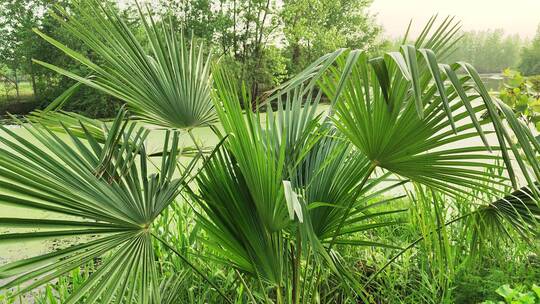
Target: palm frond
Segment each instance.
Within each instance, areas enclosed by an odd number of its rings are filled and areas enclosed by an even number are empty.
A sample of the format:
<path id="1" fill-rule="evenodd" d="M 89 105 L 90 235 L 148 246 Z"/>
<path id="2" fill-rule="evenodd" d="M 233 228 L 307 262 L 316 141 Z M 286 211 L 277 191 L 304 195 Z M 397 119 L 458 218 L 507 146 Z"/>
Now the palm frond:
<path id="1" fill-rule="evenodd" d="M 87 132 L 99 142 L 104 144 L 106 136 L 104 131 L 105 125 L 102 121 L 84 116 L 73 112 L 57 111 L 47 111 L 35 110 L 25 117 L 32 123 L 46 126 L 49 129 L 55 132 L 65 133 L 66 128 L 74 135 L 78 136 L 80 138 L 85 138 Z"/>
<path id="2" fill-rule="evenodd" d="M 75 8 L 76 12 L 71 13 L 58 6 L 56 18 L 67 31 L 82 42 L 98 56 L 103 63 L 98 65 L 88 58 L 37 30 L 36 31 L 41 37 L 90 69 L 95 77 L 84 77 L 47 63 L 35 60 L 35 62 L 81 83 L 102 91 L 126 102 L 132 111 L 142 119 L 150 123 L 170 128 L 191 128 L 213 123 L 216 117 L 210 97 L 210 57 L 205 57 L 202 46 L 197 48 L 193 43 L 188 47 L 183 35 L 176 32 L 172 25 L 163 20 L 157 22 L 151 17 L 147 17 L 139 6 L 139 17 L 142 22 L 148 45 L 142 44 L 125 22 L 111 9 L 97 0 L 76 2 Z"/>
<path id="3" fill-rule="evenodd" d="M 223 138 L 223 144 L 216 149 L 196 178 L 199 190 L 198 201 L 206 213 L 199 220 L 210 236 L 208 244 L 237 268 L 276 286 L 280 286 L 282 281 L 284 252 L 286 244 L 283 238 L 282 231 L 290 222 L 283 185 L 285 171 L 285 145 L 279 146 L 279 140 L 286 142 L 285 134 L 280 134 L 277 138 L 268 126 L 274 123 L 267 120 L 266 127 L 262 126 L 258 113 L 243 113 L 238 93 L 229 78 L 223 72 L 216 74 L 216 107 L 224 132 L 227 136 Z"/>
<path id="4" fill-rule="evenodd" d="M 473 249 L 476 248 L 488 239 L 494 238 L 503 238 L 506 236 L 512 239 L 512 235 L 517 235 L 527 240 L 532 241 L 540 235 L 540 207 L 533 191 L 528 187 L 523 187 L 487 205 L 481 207 L 476 210 L 469 219 L 468 226 L 473 232 L 471 242 Z M 515 232 L 516 234 L 510 233 Z"/>
<path id="5" fill-rule="evenodd" d="M 481 186 L 479 181 L 492 179 L 486 173 L 485 169 L 493 166 L 499 156 L 486 154 L 490 151 L 490 146 L 470 144 L 464 148 L 448 149 L 449 144 L 457 145 L 471 138 L 484 136 L 485 131 L 476 129 L 479 125 L 467 121 L 471 116 L 475 116 L 484 107 L 480 106 L 472 108 L 472 113 L 462 111 L 474 96 L 460 100 L 451 88 L 443 86 L 439 69 L 420 73 L 419 53 L 413 46 L 403 47 L 401 53 L 390 54 L 382 58 L 368 59 L 366 54 L 352 51 L 347 60 L 340 61 L 333 77 L 326 78 L 322 86 L 325 92 L 335 103 L 336 116 L 335 121 L 337 127 L 369 160 L 375 166 L 380 167 L 394 173 L 456 195 L 461 192 L 460 187 L 468 187 L 473 188 Z M 340 77 L 347 77 L 343 89 L 339 93 L 336 83 L 344 80 Z M 433 58 L 428 55 L 425 63 L 426 66 Z M 348 76 L 341 73 L 345 70 L 350 70 Z M 433 78 L 433 82 L 425 81 Z M 430 66 L 438 64 L 432 62 Z"/>
<path id="6" fill-rule="evenodd" d="M 19 125 L 31 135 L 31 139 L 25 139 L 12 130 L 0 126 L 5 135 L 0 140 L 4 146 L 0 150 L 0 187 L 2 194 L 2 202 L 52 214 L 52 219 L 45 220 L 31 217 L 0 218 L 0 226 L 16 228 L 8 233 L 0 235 L 2 242 L 67 238 L 73 245 L 56 251 L 10 263 L 0 267 L 0 277 L 8 280 L 2 289 L 25 285 L 19 292 L 25 292 L 52 280 L 98 257 L 105 257 L 104 262 L 79 289 L 73 292 L 67 303 L 77 303 L 84 299 L 85 303 L 104 302 L 130 302 L 134 300 L 141 303 L 159 302 L 160 298 L 150 228 L 152 222 L 177 196 L 182 179 L 173 178 L 178 151 L 173 149 L 163 157 L 160 174 L 149 174 L 142 140 L 144 132 L 125 125 L 125 111 L 121 111 L 106 134 L 104 143 L 85 130 L 86 140 L 82 140 L 66 128 L 67 139 L 59 136 L 45 126 L 28 122 Z M 165 141 L 174 147 L 178 147 L 178 135 L 168 133 Z M 87 130 L 85 123 L 80 121 L 81 129 Z M 38 228 L 39 232 L 27 232 L 31 228 Z M 138 157 L 140 166 L 134 165 Z M 139 137 L 136 141 L 126 140 Z"/>
<path id="7" fill-rule="evenodd" d="M 452 47 L 459 26 L 449 18 L 433 31 L 434 19 L 430 20 L 415 44 L 402 46 L 399 52 L 391 52 L 379 57 L 370 58 L 365 52 L 358 50 L 336 52 L 324 57 L 318 64 L 309 68 L 284 86 L 282 90 L 291 90 L 303 84 L 313 85 L 314 79 L 332 103 L 330 113 L 336 126 L 374 166 L 456 196 L 468 189 L 483 189 L 499 196 L 505 194 L 501 189 L 510 182 L 514 188 L 518 187 L 520 176 L 530 187 L 540 176 L 540 167 L 535 159 L 539 146 L 529 130 L 512 113 L 508 107 L 490 97 L 475 69 L 465 62 L 448 65 L 440 64 L 437 59 L 438 53 L 443 53 Z M 487 169 L 498 167 L 501 158 L 508 175 L 492 176 Z M 483 120 L 479 114 L 486 111 L 488 115 Z M 457 75 L 460 69 L 465 70 L 465 75 Z M 492 181 L 487 190 L 485 181 Z"/>
<path id="8" fill-rule="evenodd" d="M 314 233 L 323 242 L 329 242 L 338 229 L 340 221 L 347 212 L 344 224 L 349 225 L 368 219 L 358 215 L 367 209 L 365 205 L 370 198 L 385 192 L 372 190 L 375 186 L 388 178 L 388 175 L 382 175 L 369 179 L 361 186 L 362 182 L 370 172 L 369 160 L 359 152 L 334 129 L 325 132 L 324 129 L 332 128 L 328 123 L 319 129 L 319 133 L 326 134 L 317 141 L 302 159 L 292 177 L 295 187 L 306 203 L 310 215 Z M 402 183 L 397 183 L 381 189 L 386 191 Z M 340 237 L 349 234 L 346 230 L 338 233 Z"/>
<path id="9" fill-rule="evenodd" d="M 55 111 L 51 110 L 47 111 L 35 110 L 25 117 L 34 124 L 45 125 L 48 129 L 57 133 L 65 133 L 68 131 L 73 135 L 85 141 L 88 132 L 98 143 L 104 144 L 106 140 L 107 134 L 111 132 L 109 126 L 112 122 L 105 120 L 93 119 L 73 112 L 61 111 Z M 124 116 L 123 119 L 126 124 L 125 129 L 139 131 L 137 132 L 132 132 L 132 138 L 129 138 L 129 144 L 132 145 L 136 142 L 141 142 L 151 134 L 144 124 L 128 116 Z M 213 147 L 200 147 L 193 145 L 186 145 L 183 143 L 182 147 L 177 148 L 180 157 L 196 157 L 201 151 L 205 154 L 211 154 Z M 148 157 L 162 157 L 167 152 L 159 151 L 146 152 Z M 121 146 L 124 142 L 121 138 L 117 143 Z"/>

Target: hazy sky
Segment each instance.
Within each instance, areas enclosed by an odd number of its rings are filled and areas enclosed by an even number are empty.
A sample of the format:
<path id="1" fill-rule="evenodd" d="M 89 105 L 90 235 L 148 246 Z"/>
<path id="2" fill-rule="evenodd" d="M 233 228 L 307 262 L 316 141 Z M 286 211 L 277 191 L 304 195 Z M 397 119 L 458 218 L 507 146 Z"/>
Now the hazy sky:
<path id="1" fill-rule="evenodd" d="M 493 28 L 503 28 L 509 34 L 517 33 L 522 37 L 533 38 L 540 20 L 540 0 L 374 0 L 370 11 L 377 14 L 377 21 L 384 26 L 386 35 L 392 37 L 403 35 L 411 18 L 413 19 L 413 28 L 421 29 L 430 16 L 436 13 L 442 16 L 452 15 L 461 20 L 465 30 L 479 30 Z"/>

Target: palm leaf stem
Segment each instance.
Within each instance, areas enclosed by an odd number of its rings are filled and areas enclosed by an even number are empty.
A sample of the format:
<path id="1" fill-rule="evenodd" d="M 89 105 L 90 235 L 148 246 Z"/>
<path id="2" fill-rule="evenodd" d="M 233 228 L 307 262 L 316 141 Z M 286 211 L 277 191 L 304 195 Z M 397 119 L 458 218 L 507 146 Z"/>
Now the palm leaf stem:
<path id="1" fill-rule="evenodd" d="M 302 255 L 302 240 L 300 230 L 298 226 L 296 236 L 296 244 L 291 244 L 291 257 L 293 269 L 293 275 L 292 298 L 292 303 L 296 304 L 300 303 L 300 274 L 301 268 L 300 270 L 301 264 L 300 266 Z M 295 257 L 294 248 L 296 245 L 296 255 Z"/>
<path id="2" fill-rule="evenodd" d="M 194 145 L 199 152 L 201 156 L 205 159 L 204 154 L 204 152 L 201 146 L 198 144 L 196 139 L 192 131 L 194 129 L 189 129 L 187 132 L 189 135 L 194 144 Z"/>
<path id="3" fill-rule="evenodd" d="M 252 302 L 252 303 L 256 304 L 258 303 L 254 297 L 254 296 L 251 291 L 251 287 L 250 289 L 249 287 L 239 271 L 236 268 L 234 269 L 242 284 L 246 290 L 249 297 Z"/>

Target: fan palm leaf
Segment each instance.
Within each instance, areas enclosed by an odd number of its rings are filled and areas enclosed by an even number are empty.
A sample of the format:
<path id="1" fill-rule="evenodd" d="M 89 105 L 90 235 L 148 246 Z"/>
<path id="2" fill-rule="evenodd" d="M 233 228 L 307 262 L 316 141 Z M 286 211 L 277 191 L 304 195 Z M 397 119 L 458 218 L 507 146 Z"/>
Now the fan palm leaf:
<path id="1" fill-rule="evenodd" d="M 35 62 L 82 83 L 111 95 L 127 103 L 133 113 L 150 123 L 169 128 L 187 129 L 213 123 L 216 119 L 210 96 L 210 57 L 205 57 L 202 45 L 197 48 L 192 41 L 190 48 L 182 35 L 176 32 L 172 25 L 162 20 L 158 23 L 150 17 L 146 17 L 139 7 L 139 17 L 142 22 L 148 45 L 141 43 L 135 34 L 113 10 L 97 0 L 90 1 L 76 1 L 73 13 L 57 7 L 57 14 L 53 14 L 61 25 L 73 36 L 77 38 L 98 56 L 102 64 L 93 63 L 90 59 L 37 30 L 38 34 L 59 49 L 91 70 L 93 77 L 84 77 L 50 64 L 36 60 Z"/>
<path id="2" fill-rule="evenodd" d="M 473 231 L 472 243 L 474 248 L 474 244 L 481 244 L 483 240 L 489 239 L 493 236 L 507 236 L 512 238 L 512 234 L 507 230 L 509 228 L 522 238 L 531 241 L 538 237 L 540 233 L 540 207 L 533 191 L 528 187 L 523 187 L 489 204 L 480 207 L 471 214 L 468 225 Z"/>
<path id="3" fill-rule="evenodd" d="M 216 109 L 223 127 L 222 145 L 218 146 L 196 178 L 199 191 L 196 197 L 205 214 L 200 216 L 200 221 L 210 236 L 206 242 L 223 257 L 238 268 L 275 286 L 280 286 L 282 282 L 284 255 L 286 245 L 282 231 L 291 221 L 286 203 L 283 182 L 283 178 L 286 173 L 285 165 L 286 159 L 285 146 L 276 145 L 279 139 L 273 136 L 269 125 L 275 123 L 267 118 L 266 127 L 262 126 L 258 113 L 243 113 L 239 97 L 235 87 L 222 70 L 216 74 Z M 286 134 L 280 134 L 284 142 Z"/>
<path id="4" fill-rule="evenodd" d="M 340 50 L 326 56 L 283 86 L 283 90 L 290 90 L 305 83 L 312 85 L 316 82 L 332 103 L 330 114 L 337 128 L 369 161 L 372 168 L 380 168 L 455 196 L 468 190 L 483 189 L 499 196 L 505 195 L 501 189 L 510 181 L 516 189 L 520 176 L 530 185 L 540 177 L 538 163 L 535 158 L 539 146 L 531 133 L 511 112 L 507 107 L 490 96 L 482 83 L 478 74 L 471 65 L 465 63 L 439 64 L 436 54 L 447 54 L 455 44 L 455 31 L 460 27 L 449 18 L 433 31 L 434 19 L 431 19 L 414 45 L 403 45 L 398 52 L 390 52 L 378 57 L 372 57 L 360 50 L 344 51 Z M 499 167 L 500 158 L 507 171 L 507 180 L 496 178 L 487 169 Z M 486 112 L 488 117 L 482 119 L 479 114 Z M 487 187 L 485 182 L 494 180 Z"/>
<path id="5" fill-rule="evenodd" d="M 516 177 L 508 150 L 510 149 L 520 168 L 519 172 L 531 183 L 531 179 L 516 145 L 498 113 L 502 112 L 509 123 L 508 125 L 518 141 L 528 159 L 534 159 L 536 152 L 529 130 L 523 128 L 503 105 L 492 100 L 480 81 L 478 75 L 470 65 L 462 64 L 469 75 L 456 81 L 456 67 L 438 66 L 433 52 L 425 49 L 418 50 L 412 46 L 404 46 L 400 53 L 388 54 L 382 58 L 368 59 L 366 54 L 352 51 L 346 60 L 338 62 L 341 78 L 339 82 L 344 84 L 342 88 L 338 88 L 336 78 L 330 77 L 324 81 L 323 89 L 335 101 L 336 125 L 363 154 L 367 156 L 373 165 L 456 196 L 466 188 L 475 189 L 484 185 L 480 181 L 495 180 L 486 169 L 496 167 L 500 156 L 488 152 L 500 150 L 512 183 L 517 184 Z M 494 132 L 499 143 L 493 144 L 487 141 L 486 134 Z M 482 121 L 477 120 L 478 111 L 487 111 L 489 118 Z M 468 90 L 463 85 L 469 78 L 474 81 Z M 537 163 L 532 164 L 533 174 L 538 177 Z M 484 131 L 485 125 L 491 123 L 491 131 Z M 450 83 L 443 83 L 444 79 L 455 79 Z M 479 98 L 484 102 L 479 104 L 472 103 Z M 482 139 L 483 143 L 475 143 L 474 138 Z M 497 187 L 491 187 L 490 191 L 498 191 Z"/>
<path id="6" fill-rule="evenodd" d="M 147 133 L 142 129 L 127 126 L 124 109 L 112 124 L 103 141 L 93 136 L 83 122 L 79 123 L 87 139 L 83 141 L 66 127 L 67 139 L 59 136 L 45 126 L 28 122 L 20 125 L 32 136 L 27 140 L 6 127 L 0 126 L 5 135 L 0 140 L 4 146 L 0 150 L 0 188 L 1 202 L 44 212 L 49 212 L 54 219 L 43 219 L 28 217 L 0 218 L 0 226 L 16 229 L 0 236 L 1 243 L 66 238 L 74 245 L 53 252 L 9 263 L 0 267 L 0 277 L 9 281 L 0 288 L 8 288 L 24 285 L 20 292 L 28 291 L 68 272 L 98 257 L 106 257 L 103 263 L 78 290 L 74 291 L 66 303 L 77 303 L 84 299 L 85 303 L 105 302 L 110 303 L 131 302 L 135 300 L 140 303 L 159 303 L 160 299 L 150 227 L 153 221 L 178 195 L 182 179 L 173 177 L 176 166 L 178 135 L 168 133 L 165 141 L 174 148 L 163 157 L 159 174 L 149 174 L 143 143 Z M 27 232 L 38 227 L 38 232 Z M 138 157 L 139 166 L 134 165 Z"/>
<path id="7" fill-rule="evenodd" d="M 332 236 L 340 220 L 347 211 L 349 205 L 356 210 L 347 215 L 347 220 L 355 222 L 354 215 L 358 215 L 369 199 L 376 195 L 383 193 L 403 183 L 399 182 L 382 188 L 377 191 L 373 191 L 375 186 L 388 179 L 388 175 L 383 174 L 377 177 L 366 179 L 370 172 L 370 163 L 364 155 L 355 150 L 351 144 L 334 129 L 324 132 L 325 129 L 332 128 L 329 124 L 325 124 L 320 127 L 319 132 L 324 134 L 303 157 L 292 176 L 296 190 L 303 198 L 308 208 L 314 232 L 321 241 L 328 241 Z M 357 217 L 358 222 L 362 221 Z"/>

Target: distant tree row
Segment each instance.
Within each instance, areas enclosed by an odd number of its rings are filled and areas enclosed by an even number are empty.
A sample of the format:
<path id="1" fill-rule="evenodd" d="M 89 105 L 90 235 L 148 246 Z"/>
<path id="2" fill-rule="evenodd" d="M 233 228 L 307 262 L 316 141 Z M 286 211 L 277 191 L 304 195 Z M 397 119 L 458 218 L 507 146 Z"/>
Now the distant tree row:
<path id="1" fill-rule="evenodd" d="M 374 21 L 373 17 L 366 11 L 372 0 L 322 0 L 318 1 L 302 0 L 162 0 L 158 1 L 141 1 L 144 10 L 147 2 L 156 21 L 169 18 L 180 32 L 197 43 L 202 42 L 231 72 L 240 75 L 254 97 L 286 79 L 319 56 L 340 47 L 349 47 L 376 51 L 382 45 L 379 39 L 381 29 Z M 84 69 L 32 33 L 32 27 L 37 27 L 47 34 L 91 56 L 81 43 L 68 36 L 51 15 L 45 12 L 57 6 L 68 9 L 76 0 L 3 0 L 0 4 L 0 35 L 0 64 L 7 65 L 11 72 L 10 78 L 28 75 L 32 80 L 35 95 L 44 103 L 49 102 L 70 86 L 72 82 L 30 62 L 32 58 L 73 69 Z M 91 116 L 109 116 L 117 105 L 111 98 L 84 87 L 70 104 L 71 110 L 80 110 Z M 134 1 L 130 2 L 108 1 L 117 7 L 135 31 L 142 26 L 131 18 L 138 9 Z"/>
<path id="2" fill-rule="evenodd" d="M 449 61 L 452 62 L 460 60 L 468 62 L 474 65 L 477 70 L 481 73 L 500 73 L 506 68 L 516 68 L 520 62 L 520 53 L 524 42 L 517 34 L 511 35 L 505 35 L 503 28 L 494 30 L 476 31 L 464 32 L 460 42 L 456 46 L 456 51 L 450 56 Z"/>
<path id="3" fill-rule="evenodd" d="M 524 75 L 540 75 L 540 26 L 539 24 L 536 34 L 534 38 L 530 44 L 524 48 L 521 57 L 521 63 L 519 67 L 521 71 Z"/>
<path id="4" fill-rule="evenodd" d="M 285 80 L 321 55 L 341 47 L 358 48 L 373 52 L 393 49 L 393 44 L 380 38 L 382 29 L 367 10 L 373 0 L 188 0 L 167 0 L 149 1 L 140 0 L 143 11 L 148 4 L 156 23 L 165 18 L 172 21 L 177 30 L 197 43 L 204 43 L 206 49 L 214 54 L 227 69 L 241 78 L 254 97 Z M 85 55 L 93 56 L 80 42 L 68 35 L 49 12 L 59 8 L 70 9 L 76 0 L 1 0 L 0 5 L 0 81 L 15 88 L 18 93 L 21 79 L 30 82 L 36 99 L 43 104 L 49 103 L 73 84 L 71 80 L 59 76 L 54 72 L 32 63 L 33 58 L 85 74 L 85 68 L 70 59 L 35 34 L 31 28 L 37 28 Z M 493 30 L 465 32 L 449 61 L 462 60 L 472 63 L 481 73 L 499 73 L 507 67 L 520 69 L 525 75 L 540 74 L 540 31 L 530 44 L 516 35 L 506 35 L 502 29 Z M 88 88 L 82 88 L 68 105 L 69 110 L 81 111 L 90 116 L 101 117 L 110 116 L 120 104 L 111 97 Z M 133 17 L 138 9 L 134 0 L 125 1 L 107 0 L 102 4 L 115 6 L 135 33 L 143 33 L 139 30 L 142 25 Z M 147 39 L 141 35 L 140 40 Z"/>
<path id="5" fill-rule="evenodd" d="M 519 69 L 525 75 L 536 75 L 540 74 L 540 25 L 535 36 L 530 42 L 520 38 L 518 34 L 510 35 L 506 35 L 503 29 L 464 32 L 462 38 L 456 45 L 456 50 L 450 57 L 448 61 L 451 62 L 458 60 L 466 61 L 472 64 L 482 73 L 501 73 L 504 69 L 509 68 Z"/>

